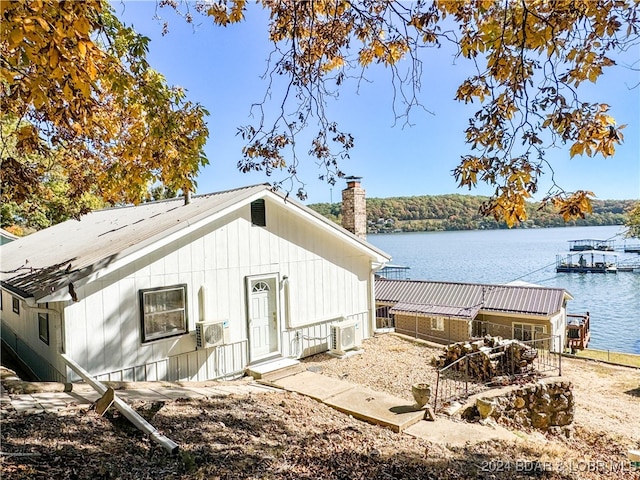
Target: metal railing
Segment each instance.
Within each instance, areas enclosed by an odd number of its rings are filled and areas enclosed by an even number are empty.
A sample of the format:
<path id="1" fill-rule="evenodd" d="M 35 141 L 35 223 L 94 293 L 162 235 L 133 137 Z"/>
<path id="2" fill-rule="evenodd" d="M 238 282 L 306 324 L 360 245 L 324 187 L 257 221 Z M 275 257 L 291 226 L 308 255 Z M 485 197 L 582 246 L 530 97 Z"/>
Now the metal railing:
<path id="1" fill-rule="evenodd" d="M 455 401 L 461 401 L 476 393 L 495 387 L 517 383 L 537 377 L 555 375 L 560 376 L 562 372 L 561 355 L 553 351 L 560 346 L 561 336 L 553 336 L 535 340 L 525 341 L 513 341 L 526 358 L 515 354 L 514 348 L 510 348 L 509 344 L 496 346 L 492 348 L 486 347 L 479 351 L 469 353 L 438 370 L 433 406 L 436 411 Z M 479 371 L 473 366 L 478 364 L 489 365 L 489 371 Z"/>

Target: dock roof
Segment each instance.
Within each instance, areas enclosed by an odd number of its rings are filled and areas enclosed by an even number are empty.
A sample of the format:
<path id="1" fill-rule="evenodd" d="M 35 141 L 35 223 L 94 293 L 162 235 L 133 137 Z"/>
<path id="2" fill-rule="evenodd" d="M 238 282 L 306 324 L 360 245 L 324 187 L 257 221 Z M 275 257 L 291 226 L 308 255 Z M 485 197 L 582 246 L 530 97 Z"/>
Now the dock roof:
<path id="1" fill-rule="evenodd" d="M 550 316 L 560 311 L 566 299 L 572 298 L 564 289 L 524 285 L 479 284 L 432 281 L 404 280 L 389 280 L 376 277 L 375 286 L 375 298 L 377 302 L 394 304 L 394 309 L 403 311 L 473 319 L 479 310 L 504 313 L 513 313 L 540 316 Z"/>

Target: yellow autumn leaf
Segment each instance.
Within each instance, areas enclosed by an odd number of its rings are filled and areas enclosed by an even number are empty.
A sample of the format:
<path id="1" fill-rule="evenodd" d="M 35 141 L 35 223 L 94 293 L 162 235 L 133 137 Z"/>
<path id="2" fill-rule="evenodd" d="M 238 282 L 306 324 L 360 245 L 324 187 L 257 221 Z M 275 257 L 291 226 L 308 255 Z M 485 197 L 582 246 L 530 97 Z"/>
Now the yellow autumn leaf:
<path id="1" fill-rule="evenodd" d="M 87 48 L 86 43 L 82 40 L 80 40 L 77 45 L 78 49 L 78 51 L 82 60 L 84 60 L 86 56 Z"/>
<path id="2" fill-rule="evenodd" d="M 90 24 L 86 17 L 80 17 L 74 22 L 73 26 L 76 31 L 80 33 L 84 36 L 88 35 L 88 34 L 90 30 Z"/>
<path id="3" fill-rule="evenodd" d="M 579 155 L 583 153 L 584 151 L 584 144 L 579 142 L 576 142 L 571 146 L 570 151 L 570 157 L 574 157 L 575 155 Z"/>
<path id="4" fill-rule="evenodd" d="M 35 19 L 39 24 L 42 29 L 46 32 L 47 32 L 51 29 L 50 28 L 47 22 L 41 17 L 34 17 Z"/>
<path id="5" fill-rule="evenodd" d="M 9 39 L 10 39 L 9 48 L 14 48 L 19 45 L 22 41 L 24 37 L 23 35 L 23 31 L 21 27 L 17 27 L 10 32 Z"/>
<path id="6" fill-rule="evenodd" d="M 57 48 L 54 46 L 51 47 L 49 51 L 49 64 L 50 68 L 55 69 L 58 65 L 59 60 L 59 56 Z"/>

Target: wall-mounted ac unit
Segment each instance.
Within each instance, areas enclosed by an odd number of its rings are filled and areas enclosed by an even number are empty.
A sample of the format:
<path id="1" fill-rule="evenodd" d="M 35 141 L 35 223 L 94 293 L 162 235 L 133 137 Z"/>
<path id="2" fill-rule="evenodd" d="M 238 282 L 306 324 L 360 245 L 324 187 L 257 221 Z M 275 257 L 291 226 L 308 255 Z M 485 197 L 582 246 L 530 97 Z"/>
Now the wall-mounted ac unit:
<path id="1" fill-rule="evenodd" d="M 359 323 L 354 321 L 349 322 L 342 322 L 330 325 L 330 350 L 332 354 L 343 355 L 349 350 L 360 347 L 361 343 L 361 337 L 358 332 L 359 328 Z"/>
<path id="2" fill-rule="evenodd" d="M 196 338 L 197 348 L 207 348 L 228 343 L 228 321 L 216 321 L 214 322 L 196 322 Z"/>

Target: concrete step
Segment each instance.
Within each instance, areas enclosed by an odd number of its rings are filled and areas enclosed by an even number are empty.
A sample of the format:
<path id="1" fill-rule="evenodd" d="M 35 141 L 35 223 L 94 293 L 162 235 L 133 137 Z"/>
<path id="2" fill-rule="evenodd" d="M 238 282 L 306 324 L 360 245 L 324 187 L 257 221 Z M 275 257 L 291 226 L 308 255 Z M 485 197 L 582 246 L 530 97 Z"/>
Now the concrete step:
<path id="1" fill-rule="evenodd" d="M 260 364 L 251 366 L 247 368 L 247 374 L 255 379 L 255 380 L 266 383 L 272 383 L 282 378 L 299 373 L 305 370 L 302 364 L 297 360 L 285 358 L 281 358 L 276 360 L 267 362 Z"/>

